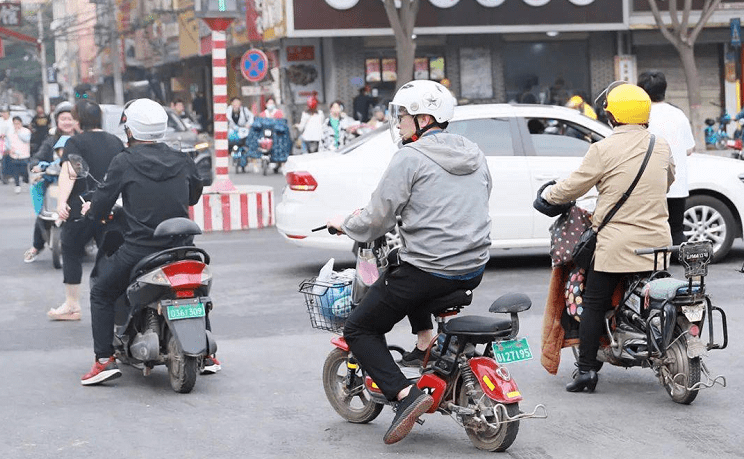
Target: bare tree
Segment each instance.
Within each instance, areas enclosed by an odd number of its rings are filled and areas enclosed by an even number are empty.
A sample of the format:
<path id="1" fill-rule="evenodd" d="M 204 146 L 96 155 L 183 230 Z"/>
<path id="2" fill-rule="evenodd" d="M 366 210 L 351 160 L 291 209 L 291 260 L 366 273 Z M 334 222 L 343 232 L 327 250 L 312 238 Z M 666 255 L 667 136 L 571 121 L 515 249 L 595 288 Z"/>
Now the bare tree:
<path id="1" fill-rule="evenodd" d="M 704 145 L 703 124 L 701 109 L 701 94 L 699 74 L 696 65 L 694 51 L 694 44 L 703 28 L 719 5 L 722 0 L 705 0 L 697 23 L 692 26 L 689 22 L 693 0 L 684 0 L 682 11 L 678 10 L 678 0 L 667 0 L 669 17 L 671 21 L 670 26 L 664 22 L 657 0 L 648 0 L 654 18 L 663 36 L 676 48 L 681 60 L 686 79 L 689 105 L 693 132 L 699 145 Z"/>
<path id="2" fill-rule="evenodd" d="M 389 21 L 394 33 L 396 44 L 397 70 L 397 89 L 403 84 L 413 79 L 413 73 L 415 57 L 416 44 L 413 34 L 416 18 L 419 8 L 419 0 L 383 0 L 384 7 Z M 396 3 L 399 3 L 400 9 L 396 8 Z"/>

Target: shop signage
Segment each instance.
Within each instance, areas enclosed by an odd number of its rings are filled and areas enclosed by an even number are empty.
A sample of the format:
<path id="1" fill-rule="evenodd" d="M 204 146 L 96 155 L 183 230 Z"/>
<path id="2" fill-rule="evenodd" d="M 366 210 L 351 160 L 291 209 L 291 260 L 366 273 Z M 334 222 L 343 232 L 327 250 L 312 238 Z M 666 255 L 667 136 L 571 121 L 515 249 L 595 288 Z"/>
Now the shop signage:
<path id="1" fill-rule="evenodd" d="M 280 55 L 280 67 L 283 71 L 282 75 L 288 83 L 291 93 L 291 102 L 303 105 L 308 98 L 315 94 L 320 102 L 324 102 L 324 89 L 322 79 L 322 63 L 320 57 L 320 53 L 315 51 L 320 50 L 320 39 L 287 39 Z"/>
<path id="2" fill-rule="evenodd" d="M 18 2 L 5 2 L 0 4 L 0 26 L 20 26 L 22 21 L 21 8 L 21 4 Z"/>
<path id="3" fill-rule="evenodd" d="M 740 18 L 732 18 L 730 21 L 730 25 L 731 45 L 735 47 L 741 47 L 741 22 Z"/>
<path id="4" fill-rule="evenodd" d="M 240 68 L 241 72 L 245 79 L 251 82 L 258 82 L 265 78 L 268 72 L 268 58 L 263 52 L 257 49 L 250 49 L 244 53 L 241 59 Z"/>
<path id="5" fill-rule="evenodd" d="M 627 28 L 628 13 L 625 1 L 611 0 L 420 0 L 416 28 L 423 33 L 436 29 L 436 34 L 463 33 L 462 27 L 481 27 L 482 33 L 520 31 L 527 27 L 537 32 L 555 30 L 557 25 L 565 26 L 564 31 L 622 30 Z M 345 10 L 338 9 L 329 4 L 339 0 L 294 0 L 291 4 L 291 11 L 287 11 L 287 16 L 292 15 L 291 28 L 287 30 L 288 35 L 303 36 L 348 36 L 355 33 L 364 36 L 366 30 L 389 31 L 390 25 L 381 0 L 369 0 L 365 3 L 359 2 Z M 360 8 L 365 9 L 360 15 Z"/>

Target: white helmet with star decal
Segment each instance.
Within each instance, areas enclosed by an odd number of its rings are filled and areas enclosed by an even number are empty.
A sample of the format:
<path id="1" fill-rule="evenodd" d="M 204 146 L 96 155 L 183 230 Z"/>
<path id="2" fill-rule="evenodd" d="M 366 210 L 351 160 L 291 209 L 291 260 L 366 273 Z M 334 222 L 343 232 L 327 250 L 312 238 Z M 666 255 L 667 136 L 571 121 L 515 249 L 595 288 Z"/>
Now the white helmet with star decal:
<path id="1" fill-rule="evenodd" d="M 389 105 L 390 123 L 390 130 L 393 140 L 397 143 L 400 139 L 399 129 L 400 117 L 404 115 L 410 115 L 427 114 L 432 116 L 438 124 L 444 125 L 453 117 L 455 102 L 454 98 L 449 90 L 439 83 L 428 80 L 414 80 L 403 85 L 396 93 Z M 417 138 L 432 125 L 419 128 L 417 123 Z"/>

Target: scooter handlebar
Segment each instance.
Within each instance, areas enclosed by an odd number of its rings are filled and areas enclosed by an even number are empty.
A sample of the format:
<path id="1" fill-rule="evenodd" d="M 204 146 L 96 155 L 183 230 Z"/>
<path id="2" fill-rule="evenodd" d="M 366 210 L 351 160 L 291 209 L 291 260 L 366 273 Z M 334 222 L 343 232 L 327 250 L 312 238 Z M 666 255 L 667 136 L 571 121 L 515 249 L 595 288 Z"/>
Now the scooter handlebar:
<path id="1" fill-rule="evenodd" d="M 323 226 L 318 227 L 311 230 L 311 232 L 315 232 L 320 231 L 324 229 L 327 229 L 330 234 L 334 235 L 338 233 L 338 231 L 333 227 L 328 227 L 327 225 L 323 225 Z"/>

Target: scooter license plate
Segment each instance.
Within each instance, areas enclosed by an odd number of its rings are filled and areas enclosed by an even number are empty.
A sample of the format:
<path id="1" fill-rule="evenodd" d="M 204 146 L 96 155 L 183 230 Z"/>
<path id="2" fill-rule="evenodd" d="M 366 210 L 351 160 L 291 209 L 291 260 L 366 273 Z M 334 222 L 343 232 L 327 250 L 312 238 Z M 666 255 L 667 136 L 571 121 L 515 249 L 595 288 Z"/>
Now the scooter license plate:
<path id="1" fill-rule="evenodd" d="M 496 361 L 500 364 L 513 363 L 532 359 L 533 355 L 531 351 L 526 337 L 517 339 L 499 342 L 492 345 Z"/>
<path id="2" fill-rule="evenodd" d="M 168 305 L 166 307 L 167 318 L 170 320 L 176 320 L 203 317 L 205 316 L 205 305 L 197 299 L 190 299 L 188 300 L 174 300 Z"/>
<path id="3" fill-rule="evenodd" d="M 704 309 L 704 304 L 700 303 L 689 306 L 682 306 L 682 311 L 690 322 L 697 322 L 702 320 Z"/>

